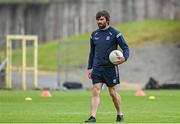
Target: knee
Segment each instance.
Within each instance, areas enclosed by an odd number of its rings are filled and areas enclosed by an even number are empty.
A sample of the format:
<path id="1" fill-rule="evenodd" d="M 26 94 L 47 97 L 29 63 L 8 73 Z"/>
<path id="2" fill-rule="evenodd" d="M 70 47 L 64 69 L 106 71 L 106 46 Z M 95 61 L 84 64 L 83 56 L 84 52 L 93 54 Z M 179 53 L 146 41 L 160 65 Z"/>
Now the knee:
<path id="1" fill-rule="evenodd" d="M 99 96 L 101 91 L 101 88 L 94 87 L 93 90 L 93 96 Z"/>
<path id="2" fill-rule="evenodd" d="M 116 97 L 116 91 L 112 90 L 114 91 L 110 91 L 109 93 L 111 97 Z"/>

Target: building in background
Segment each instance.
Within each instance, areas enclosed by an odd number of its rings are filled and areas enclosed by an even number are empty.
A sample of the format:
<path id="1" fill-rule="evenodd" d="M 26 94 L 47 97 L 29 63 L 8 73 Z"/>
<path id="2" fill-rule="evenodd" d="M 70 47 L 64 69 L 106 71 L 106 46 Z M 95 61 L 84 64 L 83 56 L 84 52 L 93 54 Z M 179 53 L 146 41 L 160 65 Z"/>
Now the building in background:
<path id="1" fill-rule="evenodd" d="M 0 2 L 0 38 L 8 34 L 37 34 L 41 43 L 43 42 L 52 41 L 56 39 L 62 38 L 86 32 L 90 32 L 96 28 L 96 24 L 94 23 L 95 17 L 95 13 L 100 10 L 105 9 L 111 13 L 112 17 L 111 23 L 116 24 L 128 21 L 137 21 L 147 19 L 180 19 L 180 0 L 31 0 L 27 0 L 12 1 L 4 0 L 4 2 Z M 0 41 L 0 46 L 2 46 L 2 41 Z"/>

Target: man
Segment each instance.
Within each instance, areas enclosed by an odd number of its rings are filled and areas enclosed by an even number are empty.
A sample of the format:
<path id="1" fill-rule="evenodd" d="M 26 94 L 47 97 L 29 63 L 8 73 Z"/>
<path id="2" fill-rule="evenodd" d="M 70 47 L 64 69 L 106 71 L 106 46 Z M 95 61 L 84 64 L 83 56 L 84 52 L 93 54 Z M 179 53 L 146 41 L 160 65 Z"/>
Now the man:
<path id="1" fill-rule="evenodd" d="M 100 95 L 101 89 L 104 83 L 105 83 L 108 88 L 109 93 L 112 98 L 115 108 L 117 112 L 116 121 L 120 123 L 123 119 L 123 115 L 121 107 L 121 100 L 120 96 L 117 92 L 115 86 L 120 83 L 119 80 L 118 66 L 117 65 L 121 64 L 127 60 L 129 56 L 129 50 L 128 46 L 125 41 L 120 32 L 119 32 L 109 25 L 110 20 L 110 16 L 108 12 L 104 10 L 103 11 L 99 11 L 96 15 L 97 24 L 99 28 L 91 34 L 90 45 L 90 49 L 88 67 L 88 75 L 89 79 L 92 79 L 93 85 L 92 93 L 91 106 L 91 115 L 89 119 L 85 121 L 85 123 L 96 122 L 96 115 L 99 103 L 100 103 Z M 109 57 L 110 52 L 116 49 L 117 49 L 118 45 L 119 45 L 123 52 L 123 57 L 118 57 L 118 60 L 113 64 L 110 62 Z"/>

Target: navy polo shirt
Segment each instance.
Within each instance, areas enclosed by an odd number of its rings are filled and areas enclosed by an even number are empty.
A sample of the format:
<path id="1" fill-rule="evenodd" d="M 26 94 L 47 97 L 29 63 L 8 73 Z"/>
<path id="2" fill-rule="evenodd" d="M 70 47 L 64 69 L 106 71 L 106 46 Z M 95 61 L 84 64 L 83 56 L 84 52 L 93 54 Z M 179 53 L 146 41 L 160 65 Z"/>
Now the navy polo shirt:
<path id="1" fill-rule="evenodd" d="M 90 69 L 94 67 L 105 66 L 114 66 L 109 60 L 109 56 L 110 52 L 117 49 L 119 45 L 123 52 L 123 56 L 125 57 L 125 60 L 127 60 L 129 56 L 129 50 L 128 46 L 121 33 L 112 27 L 110 26 L 105 30 L 98 29 L 91 34 L 90 43 L 90 49 L 88 65 L 88 69 Z"/>

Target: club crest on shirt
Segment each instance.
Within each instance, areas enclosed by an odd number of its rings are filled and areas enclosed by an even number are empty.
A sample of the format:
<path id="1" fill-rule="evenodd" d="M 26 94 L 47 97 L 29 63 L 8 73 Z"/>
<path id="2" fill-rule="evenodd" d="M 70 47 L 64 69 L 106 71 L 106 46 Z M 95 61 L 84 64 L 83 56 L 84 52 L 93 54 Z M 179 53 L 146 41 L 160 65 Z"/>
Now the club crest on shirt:
<path id="1" fill-rule="evenodd" d="M 106 40 L 110 40 L 110 36 L 108 36 L 107 35 Z"/>

